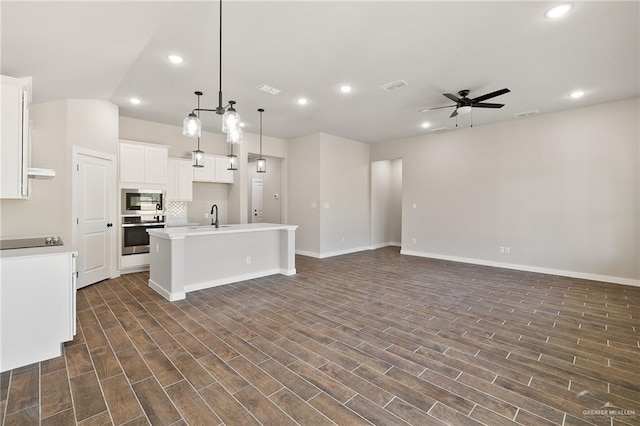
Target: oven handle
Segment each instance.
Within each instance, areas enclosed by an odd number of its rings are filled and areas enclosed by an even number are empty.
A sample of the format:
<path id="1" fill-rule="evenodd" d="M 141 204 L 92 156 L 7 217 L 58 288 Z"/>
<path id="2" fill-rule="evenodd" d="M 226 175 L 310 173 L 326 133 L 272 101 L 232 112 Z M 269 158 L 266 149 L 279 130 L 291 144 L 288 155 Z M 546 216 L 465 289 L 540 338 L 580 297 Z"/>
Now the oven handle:
<path id="1" fill-rule="evenodd" d="M 123 224 L 120 226 L 125 227 L 147 227 L 160 226 L 164 226 L 167 224 L 163 222 L 156 222 L 158 223 L 142 224 Z"/>

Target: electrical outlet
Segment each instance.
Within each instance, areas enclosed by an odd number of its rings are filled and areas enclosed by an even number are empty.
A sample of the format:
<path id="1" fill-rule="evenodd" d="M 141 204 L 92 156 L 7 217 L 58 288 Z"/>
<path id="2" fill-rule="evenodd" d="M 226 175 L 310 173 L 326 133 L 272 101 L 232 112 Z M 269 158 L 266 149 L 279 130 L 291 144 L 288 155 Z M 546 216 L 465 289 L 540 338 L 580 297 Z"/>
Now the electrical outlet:
<path id="1" fill-rule="evenodd" d="M 505 253 L 505 248 L 502 246 L 499 247 L 499 252 L 501 253 Z"/>
<path id="2" fill-rule="evenodd" d="M 414 210 L 417 209 L 417 205 L 418 204 L 414 203 L 413 202 L 412 207 Z"/>
<path id="3" fill-rule="evenodd" d="M 342 236 L 341 241 L 343 244 L 346 240 L 346 237 Z"/>
<path id="4" fill-rule="evenodd" d="M 505 247 L 504 249 L 504 253 L 506 254 L 510 254 L 510 247 Z"/>
<path id="5" fill-rule="evenodd" d="M 412 243 L 415 244 L 417 243 L 417 239 L 415 238 L 416 237 L 412 238 Z"/>
<path id="6" fill-rule="evenodd" d="M 247 256 L 246 259 L 246 264 L 249 265 L 251 264 L 252 260 L 253 259 L 249 256 Z"/>
<path id="7" fill-rule="evenodd" d="M 316 202 L 312 202 L 311 204 L 311 208 L 313 209 L 317 208 L 317 204 Z"/>
<path id="8" fill-rule="evenodd" d="M 205 213 L 204 216 L 205 219 L 209 219 L 209 215 L 211 215 L 209 213 Z"/>

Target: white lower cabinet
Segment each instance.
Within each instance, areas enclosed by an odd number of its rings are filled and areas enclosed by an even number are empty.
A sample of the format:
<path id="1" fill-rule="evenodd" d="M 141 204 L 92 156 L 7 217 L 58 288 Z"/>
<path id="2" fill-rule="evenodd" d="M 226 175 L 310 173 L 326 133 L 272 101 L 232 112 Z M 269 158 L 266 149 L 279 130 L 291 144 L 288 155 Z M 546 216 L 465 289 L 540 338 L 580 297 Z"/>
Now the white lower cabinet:
<path id="1" fill-rule="evenodd" d="M 167 172 L 168 170 L 166 196 L 168 201 L 192 201 L 193 197 L 193 167 L 191 161 L 189 160 L 174 158 L 169 158 Z"/>
<path id="2" fill-rule="evenodd" d="M 222 183 L 234 183 L 234 175 L 233 171 L 227 169 L 228 165 L 226 156 L 209 155 L 205 154 L 204 159 L 204 167 L 198 168 L 193 168 L 193 181 L 201 182 Z"/>
<path id="3" fill-rule="evenodd" d="M 61 346 L 63 342 L 72 340 L 75 334 L 76 292 L 75 251 L 62 253 L 4 257 L 0 259 L 2 286 L 0 296 L 0 371 L 5 371 L 62 355 Z"/>

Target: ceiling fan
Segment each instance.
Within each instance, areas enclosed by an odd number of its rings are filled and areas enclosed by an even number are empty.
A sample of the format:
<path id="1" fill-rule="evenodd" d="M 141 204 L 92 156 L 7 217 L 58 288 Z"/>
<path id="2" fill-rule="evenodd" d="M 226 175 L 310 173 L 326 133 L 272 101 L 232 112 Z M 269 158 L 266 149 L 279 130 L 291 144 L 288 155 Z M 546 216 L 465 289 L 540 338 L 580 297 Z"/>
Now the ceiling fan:
<path id="1" fill-rule="evenodd" d="M 466 113 L 470 112 L 472 108 L 502 108 L 504 104 L 482 102 L 484 101 L 510 92 L 510 89 L 505 88 L 471 99 L 467 98 L 470 92 L 467 88 L 458 92 L 459 97 L 449 93 L 443 93 L 444 96 L 455 102 L 455 105 L 451 105 L 424 109 L 419 110 L 419 112 L 423 112 L 446 108 L 455 107 L 455 109 L 450 116 L 450 118 L 456 117 L 459 113 Z"/>

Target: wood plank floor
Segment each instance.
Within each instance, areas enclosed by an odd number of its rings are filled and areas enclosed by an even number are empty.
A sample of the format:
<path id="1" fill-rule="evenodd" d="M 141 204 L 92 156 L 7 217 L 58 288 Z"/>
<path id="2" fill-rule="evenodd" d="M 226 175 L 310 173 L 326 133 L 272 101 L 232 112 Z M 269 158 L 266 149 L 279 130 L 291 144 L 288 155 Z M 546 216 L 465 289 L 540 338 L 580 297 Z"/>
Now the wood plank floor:
<path id="1" fill-rule="evenodd" d="M 191 293 L 182 301 L 170 304 L 147 287 L 148 273 L 129 274 L 82 289 L 77 296 L 78 333 L 74 341 L 66 343 L 63 356 L 1 374 L 0 420 L 3 425 L 100 425 L 104 424 L 151 425 L 356 425 L 521 424 L 525 425 L 640 424 L 640 288 L 405 256 L 395 247 L 319 260 L 297 256 L 297 276 L 273 276 Z"/>

